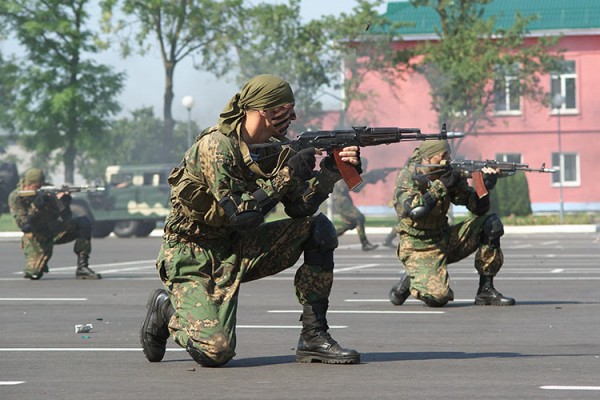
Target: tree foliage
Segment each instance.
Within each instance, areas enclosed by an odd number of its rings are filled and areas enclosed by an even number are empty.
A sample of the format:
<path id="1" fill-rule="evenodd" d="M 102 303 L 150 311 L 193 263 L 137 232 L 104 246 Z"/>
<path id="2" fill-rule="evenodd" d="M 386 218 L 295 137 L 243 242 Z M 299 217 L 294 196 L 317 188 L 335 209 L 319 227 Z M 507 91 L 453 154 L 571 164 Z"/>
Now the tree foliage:
<path id="1" fill-rule="evenodd" d="M 500 216 L 526 216 L 532 214 L 531 202 L 529 192 L 529 188 L 525 172 L 517 172 L 516 174 L 505 178 L 499 179 L 497 185 L 490 193 L 491 208 L 493 212 Z"/>
<path id="2" fill-rule="evenodd" d="M 430 83 L 432 100 L 432 107 L 438 114 L 439 123 L 446 122 L 454 131 L 463 131 L 465 135 L 476 134 L 485 126 L 493 125 L 493 107 L 496 101 L 493 82 L 503 78 L 508 70 L 516 79 L 517 85 L 515 94 L 536 102 L 548 102 L 548 96 L 540 84 L 540 76 L 545 73 L 560 70 L 561 53 L 553 50 L 558 38 L 540 38 L 533 44 L 525 44 L 525 38 L 528 31 L 527 27 L 536 17 L 524 17 L 517 12 L 514 24 L 507 28 L 498 27 L 496 17 L 484 18 L 485 7 L 492 0 L 410 0 L 413 5 L 419 7 L 431 7 L 440 18 L 440 27 L 435 29 L 438 39 L 425 43 L 417 52 L 424 56 L 416 65 L 417 70 L 422 72 Z M 452 141 L 456 149 L 463 139 Z"/>
<path id="3" fill-rule="evenodd" d="M 136 45 L 139 54 L 145 54 L 152 48 L 158 48 L 163 63 L 165 78 L 163 110 L 164 128 L 158 151 L 165 163 L 169 157 L 168 150 L 171 145 L 175 123 L 172 114 L 172 105 L 174 97 L 174 73 L 177 65 L 187 57 L 199 57 L 197 67 L 221 76 L 232 67 L 229 61 L 231 40 L 238 28 L 236 17 L 242 14 L 238 11 L 242 6 L 242 0 L 226 0 L 220 1 L 206 0 L 102 0 L 102 5 L 106 31 L 116 33 L 120 39 L 122 52 L 126 57 Z M 113 13 L 118 4 L 125 17 L 114 21 Z"/>
<path id="4" fill-rule="evenodd" d="M 99 51 L 94 39 L 94 34 L 88 26 L 90 4 L 89 0 L 5 0 L 0 3 L 0 17 L 10 28 L 16 39 L 26 50 L 26 57 L 21 58 L 18 76 L 14 82 L 14 104 L 9 110 L 14 122 L 13 128 L 22 136 L 23 144 L 29 150 L 33 150 L 39 158 L 44 158 L 48 168 L 52 166 L 51 154 L 57 154 L 57 162 L 64 164 L 66 182 L 73 182 L 76 156 L 95 146 L 102 146 L 107 120 L 120 110 L 115 98 L 122 88 L 123 74 L 115 73 L 109 67 L 97 64 L 90 56 Z"/>

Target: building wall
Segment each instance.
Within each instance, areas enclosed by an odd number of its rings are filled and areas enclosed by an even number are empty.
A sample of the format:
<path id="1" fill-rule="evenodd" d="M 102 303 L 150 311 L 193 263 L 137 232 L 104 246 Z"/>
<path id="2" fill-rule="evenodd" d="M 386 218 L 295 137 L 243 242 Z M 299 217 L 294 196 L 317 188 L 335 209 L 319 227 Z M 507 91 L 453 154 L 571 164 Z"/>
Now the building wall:
<path id="1" fill-rule="evenodd" d="M 552 152 L 558 152 L 558 135 L 559 125 L 563 153 L 579 153 L 579 186 L 562 186 L 564 209 L 568 211 L 600 211 L 600 186 L 594 177 L 600 169 L 600 99 L 598 93 L 600 83 L 600 35 L 562 37 L 558 47 L 566 49 L 565 59 L 576 61 L 577 81 L 576 85 L 578 113 L 558 115 L 547 106 L 522 100 L 522 111 L 521 115 L 499 116 L 494 117 L 495 124 L 484 129 L 477 135 L 466 138 L 459 146 L 458 153 L 466 159 L 493 159 L 499 153 L 521 153 L 523 162 L 537 169 L 544 163 L 550 168 Z M 392 91 L 387 84 L 372 74 L 366 79 L 363 89 L 377 93 L 368 109 L 351 108 L 348 113 L 347 120 L 377 126 L 419 127 L 424 132 L 439 132 L 436 115 L 431 109 L 428 84 L 422 75 L 405 76 L 398 84 L 398 89 Z M 551 174 L 527 173 L 533 211 L 558 211 L 560 202 L 560 186 L 552 185 Z M 418 143 L 407 142 L 362 149 L 361 154 L 369 160 L 369 169 L 393 166 L 402 167 Z M 394 177 L 392 173 L 385 182 L 366 186 L 361 191 L 352 194 L 356 204 L 367 213 L 386 213 L 392 211 L 386 207 L 393 193 Z M 550 87 L 550 76 L 541 76 L 541 83 L 547 91 Z"/>

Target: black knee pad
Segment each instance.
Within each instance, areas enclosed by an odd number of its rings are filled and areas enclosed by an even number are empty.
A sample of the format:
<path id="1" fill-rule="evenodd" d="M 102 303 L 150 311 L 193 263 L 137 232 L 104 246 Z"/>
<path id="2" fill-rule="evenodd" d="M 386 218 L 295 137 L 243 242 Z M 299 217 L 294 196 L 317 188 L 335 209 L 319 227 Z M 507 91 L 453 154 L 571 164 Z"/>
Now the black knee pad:
<path id="1" fill-rule="evenodd" d="M 81 238 L 86 239 L 90 239 L 91 237 L 92 227 L 92 223 L 90 219 L 85 216 L 81 216 L 76 218 L 76 222 L 78 227 L 78 236 Z"/>
<path id="2" fill-rule="evenodd" d="M 310 236 L 303 245 L 304 251 L 304 262 L 310 265 L 318 265 L 323 267 L 323 269 L 333 269 L 333 250 L 338 247 L 338 239 L 335 227 L 331 221 L 324 214 L 318 214 L 314 219 L 310 229 Z"/>
<path id="3" fill-rule="evenodd" d="M 428 306 L 433 308 L 437 308 L 445 306 L 448 302 L 448 300 L 444 300 L 444 301 L 436 299 L 428 295 L 427 295 L 423 297 L 423 302 Z"/>
<path id="4" fill-rule="evenodd" d="M 495 214 L 491 214 L 484 222 L 483 227 L 481 234 L 480 240 L 482 244 L 486 244 L 490 246 L 495 248 L 499 248 L 500 244 L 500 238 L 504 233 L 503 225 L 501 221 Z"/>

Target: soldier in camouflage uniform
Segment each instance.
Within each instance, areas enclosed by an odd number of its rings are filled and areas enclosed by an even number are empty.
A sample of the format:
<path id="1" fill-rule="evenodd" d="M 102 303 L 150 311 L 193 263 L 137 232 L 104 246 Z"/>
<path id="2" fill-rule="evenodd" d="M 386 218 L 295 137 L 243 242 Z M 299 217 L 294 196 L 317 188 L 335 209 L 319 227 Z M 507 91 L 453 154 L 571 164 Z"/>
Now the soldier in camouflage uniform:
<path id="1" fill-rule="evenodd" d="M 223 365 L 235 356 L 237 302 L 241 284 L 275 274 L 294 265 L 303 253 L 304 262 L 297 271 L 294 282 L 297 299 L 302 305 L 302 329 L 296 351 L 297 362 L 356 363 L 361 359 L 356 351 L 342 348 L 328 333 L 326 314 L 333 277 L 333 252 L 338 243 L 333 224 L 322 214 L 314 215 L 340 178 L 332 158 L 322 159 L 320 171 L 313 171 L 316 161 L 314 147 L 296 152 L 285 146 L 255 147 L 260 144 L 285 142 L 288 127 L 295 118 L 293 93 L 288 83 L 273 75 L 260 75 L 249 80 L 239 93 L 234 96 L 220 116 L 218 125 L 203 132 L 186 152 L 182 163 L 170 176 L 172 210 L 166 220 L 162 244 L 156 263 L 159 275 L 166 288 L 154 291 L 147 302 L 148 311 L 140 332 L 142 346 L 146 357 L 151 363 L 161 361 L 170 335 L 200 366 L 215 367 Z M 264 224 L 264 215 L 280 201 L 291 218 Z M 354 146 L 342 149 L 342 160 L 359 168 L 358 148 Z"/>
<path id="2" fill-rule="evenodd" d="M 10 211 L 17 225 L 23 233 L 22 246 L 25 256 L 25 262 L 24 277 L 33 280 L 39 280 L 48 270 L 48 262 L 52 255 L 54 245 L 74 241 L 74 251 L 77 255 L 76 279 L 101 279 L 101 275 L 94 272 L 88 265 L 88 261 L 91 250 L 91 221 L 86 217 L 73 217 L 70 208 L 71 197 L 69 193 L 59 193 L 37 192 L 44 183 L 45 179 L 43 172 L 36 168 L 30 168 L 24 175 L 18 186 L 9 196 L 9 203 Z"/>
<path id="3" fill-rule="evenodd" d="M 490 205 L 488 196 L 480 198 L 459 172 L 451 169 L 436 174 L 434 167 L 415 167 L 417 163 L 438 165 L 441 161 L 450 159 L 450 149 L 446 141 L 425 141 L 415 150 L 407 165 L 398 176 L 392 201 L 399 217 L 398 231 L 399 239 L 397 254 L 404 266 L 405 274 L 401 281 L 393 286 L 389 295 L 391 303 L 401 305 L 411 294 L 431 307 L 441 307 L 455 298 L 449 284 L 447 265 L 462 260 L 475 252 L 475 268 L 479 275 L 479 286 L 475 299 L 475 305 L 515 305 L 515 300 L 504 296 L 494 288 L 493 279 L 503 265 L 503 256 L 500 246 L 500 237 L 504 234 L 502 222 L 495 214 L 487 214 Z M 465 206 L 475 215 L 453 226 L 449 226 L 447 214 L 451 203 Z M 497 179 L 497 171 L 488 167 L 483 172 L 485 186 L 489 191 L 494 187 Z"/>

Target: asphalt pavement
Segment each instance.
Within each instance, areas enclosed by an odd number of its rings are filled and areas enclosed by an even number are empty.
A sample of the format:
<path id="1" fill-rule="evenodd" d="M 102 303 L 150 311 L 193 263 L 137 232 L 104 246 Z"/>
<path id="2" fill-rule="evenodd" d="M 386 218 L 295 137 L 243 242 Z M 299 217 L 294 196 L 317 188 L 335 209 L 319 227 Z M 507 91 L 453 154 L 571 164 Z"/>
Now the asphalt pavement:
<path id="1" fill-rule="evenodd" d="M 495 281 L 498 290 L 518 300 L 514 307 L 479 307 L 473 305 L 478 280 L 472 257 L 450 266 L 451 284 L 457 300 L 440 309 L 430 309 L 411 298 L 403 306 L 395 307 L 386 299 L 389 289 L 402 272 L 394 250 L 382 246 L 371 252 L 361 251 L 356 235 L 342 235 L 336 257 L 335 279 L 328 317 L 331 334 L 342 346 L 360 350 L 362 362 L 358 365 L 296 364 L 294 354 L 300 328 L 300 308 L 295 299 L 293 285 L 295 267 L 275 276 L 243 285 L 239 297 L 237 356 L 224 367 L 213 369 L 201 368 L 171 340 L 163 362 L 148 364 L 139 346 L 139 330 L 149 292 L 162 286 L 152 265 L 161 242 L 159 237 L 122 239 L 112 237 L 94 240 L 91 267 L 105 277 L 98 281 L 77 281 L 74 276 L 76 258 L 70 244 L 57 246 L 50 264 L 50 273 L 37 282 L 21 278 L 23 258 L 18 237 L 0 239 L 0 322 L 0 400 L 57 399 L 161 399 L 174 398 L 263 399 L 593 399 L 600 398 L 600 292 L 600 233 L 588 227 L 589 231 L 537 233 L 507 232 L 502 241 L 506 262 Z M 369 231 L 370 240 L 380 244 L 388 230 Z M 90 333 L 75 333 L 76 324 L 93 324 Z"/>

